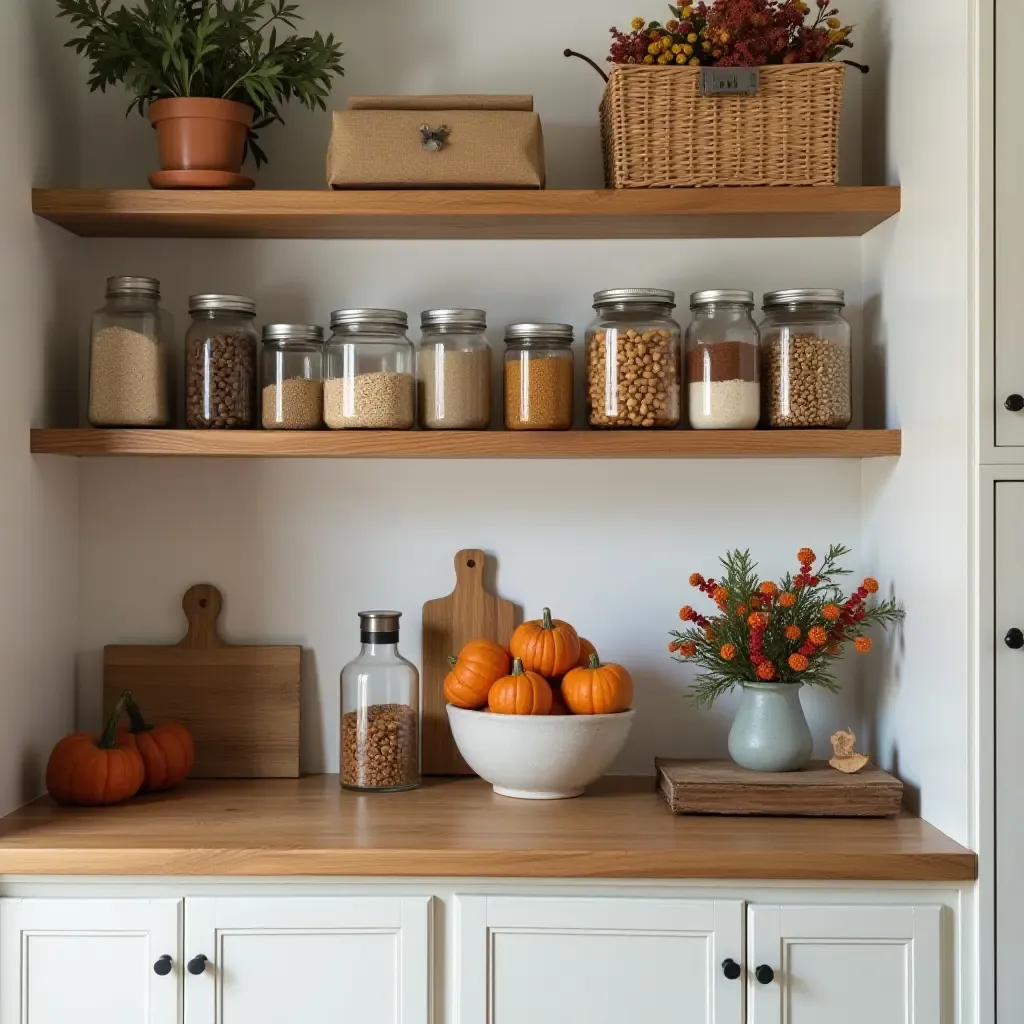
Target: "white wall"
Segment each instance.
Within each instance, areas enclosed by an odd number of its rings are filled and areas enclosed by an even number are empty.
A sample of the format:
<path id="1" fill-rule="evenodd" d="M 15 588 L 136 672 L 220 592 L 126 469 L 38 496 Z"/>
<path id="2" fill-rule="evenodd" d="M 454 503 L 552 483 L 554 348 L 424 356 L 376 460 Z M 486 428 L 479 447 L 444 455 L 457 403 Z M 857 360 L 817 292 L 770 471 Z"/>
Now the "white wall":
<path id="1" fill-rule="evenodd" d="M 0 716 L 0 813 L 5 813 L 41 792 L 42 771 L 52 743 L 74 724 L 74 657 L 77 614 L 78 550 L 77 467 L 68 460 L 34 460 L 28 452 L 28 430 L 32 423 L 59 423 L 73 413 L 76 371 L 74 309 L 64 293 L 70 241 L 61 231 L 35 221 L 30 210 L 30 187 L 76 167 L 77 149 L 72 113 L 63 94 L 63 62 L 51 17 L 43 15 L 36 0 L 16 0 L 5 7 L 4 31 L 0 34 L 0 113 L 4 126 L 4 143 L 0 150 L 0 318 L 5 326 L 4 369 L 0 377 Z"/>

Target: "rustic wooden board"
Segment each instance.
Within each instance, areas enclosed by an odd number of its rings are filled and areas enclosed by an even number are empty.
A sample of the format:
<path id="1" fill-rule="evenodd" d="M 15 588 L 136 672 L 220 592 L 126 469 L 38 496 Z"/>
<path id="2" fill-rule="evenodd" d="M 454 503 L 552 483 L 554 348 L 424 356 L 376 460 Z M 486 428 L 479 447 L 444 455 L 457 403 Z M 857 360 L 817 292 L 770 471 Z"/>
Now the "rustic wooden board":
<path id="1" fill-rule="evenodd" d="M 807 770 L 793 773 L 763 773 L 749 771 L 728 760 L 685 760 L 657 758 L 658 786 L 673 811 L 682 814 L 842 817 L 897 817 L 901 811 L 903 784 L 871 763 L 856 775 L 846 775 L 830 767 L 827 762 L 813 762 Z"/>
<path id="2" fill-rule="evenodd" d="M 182 599 L 189 632 L 176 646 L 107 646 L 104 650 L 104 708 L 107 715 L 124 689 L 132 692 L 148 720 L 175 719 L 187 725 L 194 735 L 197 757 L 193 778 L 293 778 L 299 775 L 300 646 L 238 646 L 225 643 L 217 634 L 217 621 L 222 605 L 221 593 L 209 583 L 191 587 Z"/>
<path id="3" fill-rule="evenodd" d="M 456 656 L 464 645 L 474 639 L 490 639 L 506 646 L 517 624 L 517 607 L 511 602 L 502 600 L 487 592 L 484 580 L 486 557 L 482 550 L 468 549 L 458 552 L 455 559 L 456 587 L 452 594 L 447 597 L 426 602 L 423 607 L 422 623 L 423 681 L 422 767 L 425 775 L 474 775 L 457 750 L 450 730 L 443 691 L 444 680 L 450 669 L 448 656 Z"/>

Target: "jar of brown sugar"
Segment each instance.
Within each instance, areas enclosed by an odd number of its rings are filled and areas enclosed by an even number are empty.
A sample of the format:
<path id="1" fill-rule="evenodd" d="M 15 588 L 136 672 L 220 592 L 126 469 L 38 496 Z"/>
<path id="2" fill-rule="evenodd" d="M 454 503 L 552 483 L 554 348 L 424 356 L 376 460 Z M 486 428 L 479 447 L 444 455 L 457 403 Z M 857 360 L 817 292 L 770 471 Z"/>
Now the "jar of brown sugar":
<path id="1" fill-rule="evenodd" d="M 764 296 L 765 318 L 761 326 L 761 355 L 764 419 L 768 426 L 787 428 L 846 428 L 852 420 L 851 369 L 851 326 L 842 314 L 845 304 L 843 291 L 836 289 L 788 289 L 769 293 Z"/>
<path id="2" fill-rule="evenodd" d="M 574 387 L 573 329 L 571 325 L 561 324 L 524 323 L 509 326 L 506 331 L 506 348 L 504 372 L 505 394 L 505 426 L 512 430 L 568 430 L 573 425 Z"/>
<path id="3" fill-rule="evenodd" d="M 598 314 L 587 330 L 587 413 L 590 426 L 630 428 L 676 427 L 680 419 L 680 378 L 679 367 L 680 327 L 673 317 L 675 294 L 669 290 L 649 288 L 618 288 L 595 293 L 594 307 Z"/>
<path id="4" fill-rule="evenodd" d="M 759 333 L 753 318 L 754 294 L 744 290 L 720 289 L 692 293 L 690 303 L 692 318 L 686 334 L 686 371 L 689 420 L 693 429 L 754 429 L 760 420 Z"/>

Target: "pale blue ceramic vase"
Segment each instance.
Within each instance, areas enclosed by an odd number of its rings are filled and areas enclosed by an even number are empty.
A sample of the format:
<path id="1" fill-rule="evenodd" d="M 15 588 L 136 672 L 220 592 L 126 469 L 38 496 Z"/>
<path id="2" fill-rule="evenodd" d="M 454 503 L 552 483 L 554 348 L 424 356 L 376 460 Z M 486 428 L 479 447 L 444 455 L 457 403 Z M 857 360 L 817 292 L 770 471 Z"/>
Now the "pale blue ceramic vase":
<path id="1" fill-rule="evenodd" d="M 813 740 L 799 696 L 803 684 L 751 682 L 742 684 L 742 699 L 728 737 L 729 753 L 734 762 L 752 771 L 769 772 L 792 772 L 805 768 L 812 758 Z"/>

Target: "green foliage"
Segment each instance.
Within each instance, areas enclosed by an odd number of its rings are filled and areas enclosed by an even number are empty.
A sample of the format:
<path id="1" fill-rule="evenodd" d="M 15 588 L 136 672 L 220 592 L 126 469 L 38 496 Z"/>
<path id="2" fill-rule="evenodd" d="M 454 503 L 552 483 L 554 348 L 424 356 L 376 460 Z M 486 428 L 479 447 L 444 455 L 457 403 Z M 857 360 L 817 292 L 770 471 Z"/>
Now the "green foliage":
<path id="1" fill-rule="evenodd" d="M 136 6 L 111 9 L 112 0 L 57 0 L 60 17 L 68 17 L 80 34 L 66 44 L 91 61 L 90 91 L 102 90 L 121 83 L 134 96 L 128 109 L 145 114 L 151 102 L 170 97 L 211 97 L 237 101 L 254 107 L 257 113 L 248 141 L 258 167 L 266 158 L 255 139 L 257 131 L 282 119 L 279 107 L 294 98 L 309 109 L 325 109 L 333 76 L 343 76 L 340 45 L 332 36 L 292 34 L 278 40 L 278 27 L 294 29 L 299 20 L 298 5 L 280 0 L 138 0 Z"/>

